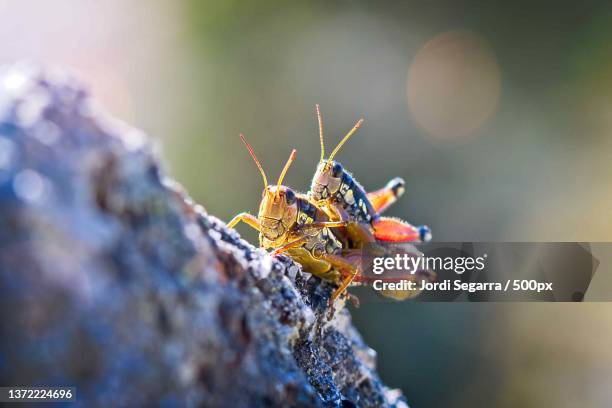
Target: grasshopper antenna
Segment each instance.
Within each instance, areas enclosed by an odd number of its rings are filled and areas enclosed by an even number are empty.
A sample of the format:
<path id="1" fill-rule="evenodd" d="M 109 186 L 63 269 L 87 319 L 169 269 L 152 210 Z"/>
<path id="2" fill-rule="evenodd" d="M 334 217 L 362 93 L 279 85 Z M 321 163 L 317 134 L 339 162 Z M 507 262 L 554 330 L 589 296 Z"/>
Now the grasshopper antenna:
<path id="1" fill-rule="evenodd" d="M 284 167 L 279 177 L 275 194 L 275 199 L 277 195 L 278 196 L 282 182 L 289 168 L 295 159 L 297 154 L 297 150 L 293 149 L 290 154 L 289 158 Z"/>
<path id="2" fill-rule="evenodd" d="M 319 104 L 315 104 L 319 128 L 319 135 L 320 139 L 321 153 L 320 162 L 323 162 L 325 153 L 324 140 L 323 124 L 322 117 L 320 112 L 320 108 Z"/>
<path id="3" fill-rule="evenodd" d="M 266 175 L 261 165 L 252 148 L 248 142 L 246 140 L 243 134 L 241 132 L 240 137 L 240 138 L 247 148 L 251 156 L 255 162 L 262 176 L 264 184 L 264 189 L 267 188 L 268 184 Z"/>
<path id="4" fill-rule="evenodd" d="M 348 132 L 348 134 L 343 138 L 332 152 L 328 159 L 328 161 L 332 161 L 333 159 L 340 149 L 346 142 L 361 126 L 364 120 L 363 118 L 362 118 L 358 120 L 358 121 L 352 129 L 352 130 Z"/>

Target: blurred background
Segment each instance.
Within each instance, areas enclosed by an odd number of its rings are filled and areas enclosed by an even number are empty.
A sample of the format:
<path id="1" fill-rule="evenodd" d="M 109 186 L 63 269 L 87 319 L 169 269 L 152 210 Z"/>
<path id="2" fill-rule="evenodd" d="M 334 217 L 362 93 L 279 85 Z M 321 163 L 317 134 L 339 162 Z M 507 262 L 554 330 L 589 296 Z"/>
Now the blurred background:
<path id="1" fill-rule="evenodd" d="M 161 140 L 169 172 L 211 213 L 225 220 L 243 210 L 256 211 L 262 186 L 254 165 L 237 137 L 243 131 L 258 154 L 271 180 L 276 178 L 292 147 L 300 153 L 285 183 L 305 191 L 320 155 L 314 104 L 321 103 L 329 152 L 360 116 L 366 118 L 363 128 L 337 156 L 367 189 L 379 188 L 394 176 L 404 177 L 408 191 L 389 213 L 432 228 L 435 241 L 606 241 L 612 239 L 612 159 L 612 5 L 606 2 L 396 1 L 312 1 L 299 4 L 277 1 L 105 1 L 59 0 L 52 2 L 4 0 L 0 2 L 0 63 L 28 59 L 69 67 L 79 74 L 110 112 Z M 377 350 L 381 375 L 390 386 L 403 388 L 412 407 L 610 406 L 612 371 L 612 307 L 608 304 L 464 304 L 374 303 L 353 311 L 354 319 L 369 344 Z M 245 227 L 238 228 L 253 243 L 256 237 Z"/>

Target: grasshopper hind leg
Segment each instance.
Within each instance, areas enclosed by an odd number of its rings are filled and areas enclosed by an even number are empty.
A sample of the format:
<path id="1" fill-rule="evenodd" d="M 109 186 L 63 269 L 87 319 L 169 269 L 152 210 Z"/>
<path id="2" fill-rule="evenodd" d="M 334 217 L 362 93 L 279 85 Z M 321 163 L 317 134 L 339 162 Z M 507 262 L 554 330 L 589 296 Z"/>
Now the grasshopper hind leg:
<path id="1" fill-rule="evenodd" d="M 332 306 L 336 299 L 340 297 L 346 290 L 350 284 L 354 281 L 356 276 L 360 273 L 361 267 L 360 268 L 361 255 L 359 251 L 354 251 L 354 252 L 345 256 L 335 255 L 330 254 L 322 256 L 322 259 L 329 263 L 334 269 L 338 270 L 343 278 L 339 286 L 332 295 L 330 301 Z"/>
<path id="2" fill-rule="evenodd" d="M 374 230 L 374 236 L 378 241 L 399 243 L 404 242 L 427 242 L 431 240 L 431 230 L 426 226 L 414 226 L 404 221 L 394 218 L 384 217 L 380 217 L 373 221 L 372 226 Z"/>
<path id="3" fill-rule="evenodd" d="M 371 204 L 376 214 L 381 214 L 390 206 L 398 200 L 403 194 L 405 190 L 405 182 L 401 177 L 396 177 L 388 182 L 386 186 L 378 190 L 368 193 L 367 192 L 367 197 Z"/>

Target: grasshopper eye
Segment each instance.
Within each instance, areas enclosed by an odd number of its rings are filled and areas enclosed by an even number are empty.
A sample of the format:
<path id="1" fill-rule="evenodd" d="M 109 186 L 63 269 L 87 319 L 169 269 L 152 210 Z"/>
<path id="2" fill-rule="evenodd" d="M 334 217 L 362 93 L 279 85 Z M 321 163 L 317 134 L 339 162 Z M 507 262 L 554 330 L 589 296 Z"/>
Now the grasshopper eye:
<path id="1" fill-rule="evenodd" d="M 287 190 L 285 193 L 285 199 L 288 205 L 289 204 L 294 204 L 296 200 L 296 196 L 294 192 L 290 190 Z"/>
<path id="2" fill-rule="evenodd" d="M 331 173 L 332 173 L 332 176 L 337 178 L 341 176 L 343 172 L 343 168 L 341 164 L 339 163 L 334 163 Z"/>

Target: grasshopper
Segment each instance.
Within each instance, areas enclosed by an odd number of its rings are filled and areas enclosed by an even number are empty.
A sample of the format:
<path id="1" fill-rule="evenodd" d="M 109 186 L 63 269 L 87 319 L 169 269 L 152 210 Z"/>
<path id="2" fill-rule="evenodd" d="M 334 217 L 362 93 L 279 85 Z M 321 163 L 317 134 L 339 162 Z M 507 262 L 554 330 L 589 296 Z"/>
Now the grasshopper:
<path id="1" fill-rule="evenodd" d="M 282 185 L 283 180 L 297 153 L 294 148 L 275 185 L 269 185 L 264 171 L 252 148 L 242 134 L 241 139 L 255 162 L 264 182 L 264 187 L 257 217 L 245 212 L 236 215 L 227 225 L 232 228 L 241 221 L 258 231 L 260 247 L 273 250 L 273 255 L 285 253 L 301 264 L 304 270 L 322 278 L 341 284 L 331 297 L 332 304 L 344 291 L 358 273 L 362 252 L 344 247 L 342 243 L 331 230 L 347 226 L 347 221 L 331 221 L 328 215 L 305 195 L 297 193 L 290 188 Z"/>
<path id="2" fill-rule="evenodd" d="M 380 215 L 403 194 L 405 183 L 400 177 L 392 179 L 384 188 L 368 193 L 350 173 L 338 162 L 333 160 L 344 144 L 353 136 L 363 123 L 363 119 L 358 120 L 354 126 L 338 144 L 326 160 L 325 151 L 323 122 L 318 103 L 316 109 L 319 128 L 319 134 L 321 150 L 321 156 L 308 193 L 308 197 L 327 213 L 330 220 L 348 223 L 344 227 L 340 227 L 339 235 L 345 237 L 344 245 L 349 248 L 360 249 L 367 244 L 376 244 L 382 242 L 398 243 L 419 242 L 429 241 L 431 237 L 430 227 L 424 226 L 416 227 L 397 218 L 384 217 Z M 384 293 L 385 296 L 400 299 L 416 296 L 419 292 L 410 292 L 399 291 Z"/>
<path id="3" fill-rule="evenodd" d="M 364 119 L 360 119 L 342 140 L 338 144 L 326 160 L 325 153 L 323 123 L 319 107 L 317 103 L 316 110 L 319 127 L 319 134 L 321 149 L 321 156 L 308 193 L 309 197 L 325 209 L 332 220 L 349 221 L 353 231 L 348 234 L 359 242 L 383 241 L 388 242 L 418 242 L 429 241 L 431 237 L 430 229 L 426 226 L 416 227 L 399 219 L 381 216 L 381 214 L 403 194 L 405 183 L 400 177 L 392 179 L 384 188 L 368 193 L 347 170 L 338 162 L 333 160 L 341 148 L 348 140 L 362 125 Z M 368 238 L 369 234 L 374 237 Z"/>

